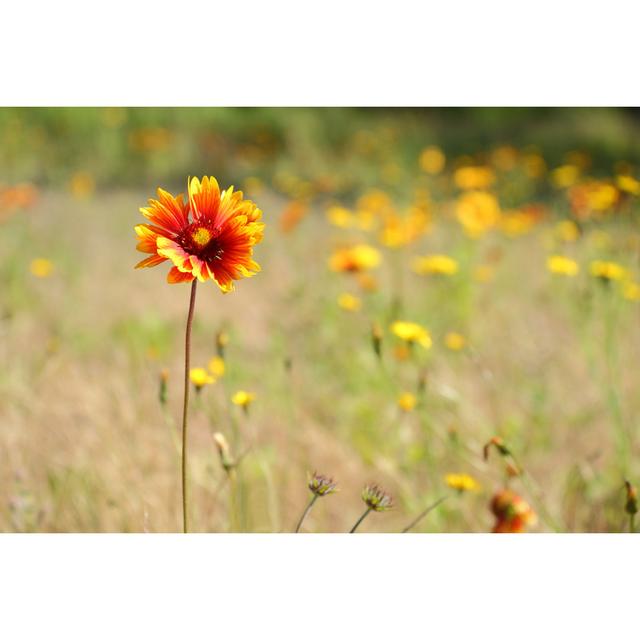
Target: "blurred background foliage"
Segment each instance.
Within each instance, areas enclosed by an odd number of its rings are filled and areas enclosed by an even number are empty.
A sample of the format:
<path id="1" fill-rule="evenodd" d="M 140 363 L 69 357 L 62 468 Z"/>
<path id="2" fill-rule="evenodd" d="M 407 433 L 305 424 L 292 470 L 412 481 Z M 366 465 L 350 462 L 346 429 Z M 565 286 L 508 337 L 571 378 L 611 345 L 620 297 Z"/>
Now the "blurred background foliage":
<path id="1" fill-rule="evenodd" d="M 182 186 L 185 175 L 204 170 L 219 177 L 223 183 L 238 183 L 252 176 L 274 184 L 280 191 L 290 191 L 287 181 L 292 174 L 318 189 L 342 196 L 391 180 L 389 174 L 415 174 L 418 170 L 415 160 L 426 143 L 440 146 L 448 158 L 471 154 L 480 159 L 490 148 L 507 144 L 539 152 L 551 166 L 561 164 L 566 153 L 576 148 L 592 157 L 592 175 L 610 175 L 620 160 L 636 164 L 640 161 L 640 111 L 626 108 L 394 108 L 66 108 L 9 108 L 0 110 L 0 132 L 3 142 L 0 167 L 4 183 L 30 181 L 42 186 L 60 186 L 75 181 L 75 189 L 82 189 L 82 180 L 91 181 L 91 188 L 133 187 Z"/>

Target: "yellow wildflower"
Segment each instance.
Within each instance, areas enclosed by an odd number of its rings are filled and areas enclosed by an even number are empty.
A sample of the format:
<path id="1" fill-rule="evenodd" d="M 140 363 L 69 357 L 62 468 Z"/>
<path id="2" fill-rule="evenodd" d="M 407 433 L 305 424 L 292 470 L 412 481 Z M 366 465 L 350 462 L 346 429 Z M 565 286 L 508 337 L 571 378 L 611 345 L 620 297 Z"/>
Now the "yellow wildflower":
<path id="1" fill-rule="evenodd" d="M 623 287 L 622 292 L 624 298 L 630 301 L 640 301 L 640 285 L 632 281 L 628 281 L 623 283 Z"/>
<path id="2" fill-rule="evenodd" d="M 450 487 L 460 492 L 471 491 L 478 491 L 480 487 L 479 483 L 472 477 L 467 474 L 454 474 L 452 473 L 445 476 L 445 483 Z"/>
<path id="3" fill-rule="evenodd" d="M 403 392 L 398 398 L 398 405 L 402 411 L 410 412 L 416 407 L 417 399 L 415 395 L 409 392 Z"/>
<path id="4" fill-rule="evenodd" d="M 491 193 L 480 191 L 471 191 L 461 196 L 456 203 L 456 216 L 467 234 L 473 237 L 478 237 L 497 224 L 500 218 L 500 208 L 497 199 Z"/>
<path id="5" fill-rule="evenodd" d="M 579 265 L 573 260 L 567 257 L 559 255 L 555 255 L 547 257 L 547 267 L 550 272 L 557 275 L 570 276 L 572 277 L 577 275 L 579 271 Z"/>
<path id="6" fill-rule="evenodd" d="M 616 178 L 616 185 L 620 190 L 635 196 L 640 196 L 640 182 L 631 176 L 627 175 L 618 175 Z"/>
<path id="7" fill-rule="evenodd" d="M 425 172 L 431 175 L 437 175 L 443 171 L 446 161 L 445 155 L 439 147 L 435 146 L 429 146 L 422 151 L 419 158 L 419 164 L 421 169 Z"/>
<path id="8" fill-rule="evenodd" d="M 622 280 L 627 276 L 627 270 L 623 267 L 615 262 L 609 261 L 596 260 L 591 263 L 590 270 L 591 275 L 606 281 L 615 280 L 617 281 Z"/>
<path id="9" fill-rule="evenodd" d="M 492 185 L 495 181 L 495 174 L 491 168 L 480 166 L 466 166 L 456 169 L 453 176 L 455 184 L 461 189 L 466 190 L 481 190 L 486 189 Z"/>
<path id="10" fill-rule="evenodd" d="M 225 363 L 223 358 L 219 356 L 215 356 L 208 362 L 208 368 L 212 375 L 216 378 L 220 378 L 224 376 L 225 370 Z"/>
<path id="11" fill-rule="evenodd" d="M 348 228 L 354 226 L 354 217 L 352 211 L 340 206 L 332 206 L 327 211 L 327 220 L 333 225 L 340 228 Z"/>
<path id="12" fill-rule="evenodd" d="M 459 333 L 455 332 L 448 332 L 445 336 L 445 344 L 447 348 L 454 351 L 458 351 L 463 349 L 466 344 L 466 340 L 464 336 Z"/>
<path id="13" fill-rule="evenodd" d="M 361 299 L 351 294 L 345 292 L 345 293 L 340 294 L 337 301 L 339 306 L 344 310 L 353 312 L 358 311 L 361 307 L 362 303 Z"/>
<path id="14" fill-rule="evenodd" d="M 458 264 L 456 260 L 446 255 L 434 254 L 436 255 L 429 255 L 416 258 L 413 263 L 413 268 L 415 272 L 421 275 L 437 274 L 438 275 L 453 275 L 458 272 Z"/>
<path id="15" fill-rule="evenodd" d="M 393 334 L 402 340 L 410 344 L 416 343 L 420 344 L 423 348 L 428 349 L 432 346 L 432 339 L 427 329 L 416 323 L 404 321 L 396 321 L 391 326 L 391 330 Z"/>
<path id="16" fill-rule="evenodd" d="M 189 374 L 190 380 L 199 392 L 205 385 L 209 385 L 215 383 L 215 378 L 209 374 L 207 370 L 203 368 L 200 367 L 191 369 Z"/>
<path id="17" fill-rule="evenodd" d="M 476 281 L 482 283 L 488 282 L 494 278 L 495 272 L 495 267 L 488 264 L 482 264 L 475 267 L 473 271 L 473 276 Z"/>
<path id="18" fill-rule="evenodd" d="M 568 188 L 576 183 L 580 175 L 580 168 L 574 165 L 568 164 L 567 165 L 563 165 L 555 169 L 551 173 L 551 182 L 558 188 Z"/>
<path id="19" fill-rule="evenodd" d="M 89 198 L 93 193 L 95 189 L 95 181 L 91 174 L 85 171 L 82 171 L 74 173 L 69 184 L 72 195 L 78 200 Z"/>
<path id="20" fill-rule="evenodd" d="M 52 273 L 54 269 L 54 265 L 50 260 L 43 258 L 37 258 L 32 260 L 30 264 L 30 270 L 33 275 L 39 278 L 45 278 L 49 277 Z"/>
<path id="21" fill-rule="evenodd" d="M 368 245 L 360 244 L 352 247 L 338 250 L 329 258 L 329 266 L 331 270 L 339 272 L 359 272 L 377 267 L 381 260 L 380 252 L 376 249 Z"/>
<path id="22" fill-rule="evenodd" d="M 255 399 L 255 394 L 253 393 L 242 390 L 238 390 L 238 391 L 234 393 L 231 399 L 232 403 L 238 406 L 242 407 L 246 409 Z"/>
<path id="23" fill-rule="evenodd" d="M 580 234 L 580 229 L 574 221 L 570 220 L 563 220 L 557 224 L 554 231 L 557 237 L 562 241 L 568 243 L 576 242 Z"/>

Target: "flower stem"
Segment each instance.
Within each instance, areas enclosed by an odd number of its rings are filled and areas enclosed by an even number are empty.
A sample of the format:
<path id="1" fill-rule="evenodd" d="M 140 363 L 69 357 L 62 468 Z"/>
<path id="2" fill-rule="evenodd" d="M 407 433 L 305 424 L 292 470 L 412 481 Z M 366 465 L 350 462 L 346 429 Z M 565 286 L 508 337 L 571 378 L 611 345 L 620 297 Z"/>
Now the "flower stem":
<path id="1" fill-rule="evenodd" d="M 357 521 L 349 532 L 350 533 L 354 533 L 358 527 L 369 513 L 372 510 L 369 506 L 364 513 L 362 515 Z"/>
<path id="2" fill-rule="evenodd" d="M 423 511 L 406 527 L 402 530 L 402 534 L 408 532 L 420 522 L 424 517 L 438 506 L 448 498 L 448 496 L 443 496 L 429 506 Z"/>
<path id="3" fill-rule="evenodd" d="M 184 388 L 183 414 L 182 423 L 182 496 L 183 518 L 183 532 L 188 533 L 188 502 L 187 479 L 187 444 L 188 414 L 190 383 L 190 366 L 191 332 L 195 305 L 196 293 L 197 279 L 194 279 L 192 283 L 189 308 L 186 327 L 185 340 L 185 365 Z"/>
<path id="4" fill-rule="evenodd" d="M 315 493 L 306 507 L 299 521 L 295 530 L 295 533 L 298 533 L 300 529 L 305 518 L 311 509 L 318 497 Z"/>
<path id="5" fill-rule="evenodd" d="M 629 527 L 629 532 L 631 533 L 635 533 L 635 514 L 630 514 Z"/>

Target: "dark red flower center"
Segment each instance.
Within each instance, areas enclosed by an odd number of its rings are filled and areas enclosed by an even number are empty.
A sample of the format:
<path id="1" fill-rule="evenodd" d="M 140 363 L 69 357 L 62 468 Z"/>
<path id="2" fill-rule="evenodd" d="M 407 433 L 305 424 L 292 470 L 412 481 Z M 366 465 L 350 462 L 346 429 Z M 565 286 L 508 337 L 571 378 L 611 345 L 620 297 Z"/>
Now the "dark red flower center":
<path id="1" fill-rule="evenodd" d="M 200 222 L 194 222 L 184 229 L 174 240 L 188 253 L 196 256 L 202 260 L 209 261 L 222 258 L 223 248 L 219 240 L 220 230 L 212 225 Z"/>

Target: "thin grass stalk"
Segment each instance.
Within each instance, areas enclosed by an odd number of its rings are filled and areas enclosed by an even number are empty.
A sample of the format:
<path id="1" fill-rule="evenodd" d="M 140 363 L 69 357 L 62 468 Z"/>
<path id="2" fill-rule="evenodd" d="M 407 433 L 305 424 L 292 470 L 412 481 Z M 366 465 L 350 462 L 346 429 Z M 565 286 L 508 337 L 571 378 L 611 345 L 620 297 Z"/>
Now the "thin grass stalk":
<path id="1" fill-rule="evenodd" d="M 368 507 L 366 510 L 356 522 L 352 528 L 349 532 L 350 533 L 354 533 L 359 526 L 366 517 L 371 511 L 371 507 Z"/>
<path id="2" fill-rule="evenodd" d="M 310 511 L 318 497 L 315 493 L 304 510 L 298 523 L 295 530 L 295 533 L 299 533 L 301 527 L 307 515 Z"/>

